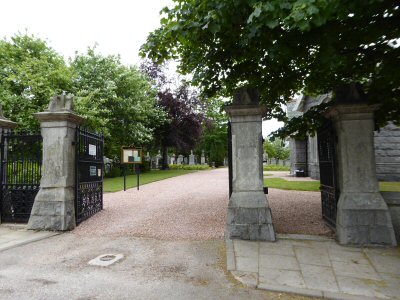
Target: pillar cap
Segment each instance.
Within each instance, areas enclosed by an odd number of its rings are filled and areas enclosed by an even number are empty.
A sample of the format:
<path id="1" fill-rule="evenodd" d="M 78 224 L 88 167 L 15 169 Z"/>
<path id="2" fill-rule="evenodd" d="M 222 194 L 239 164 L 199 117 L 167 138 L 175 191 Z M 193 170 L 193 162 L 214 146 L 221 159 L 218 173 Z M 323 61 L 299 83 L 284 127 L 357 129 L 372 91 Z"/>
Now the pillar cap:
<path id="1" fill-rule="evenodd" d="M 41 122 L 47 122 L 66 121 L 71 122 L 79 125 L 84 123 L 86 119 L 78 115 L 71 111 L 63 111 L 49 112 L 44 112 L 34 113 L 35 118 L 39 120 Z"/>
<path id="2" fill-rule="evenodd" d="M 371 114 L 373 113 L 380 108 L 380 104 L 369 105 L 364 103 L 355 103 L 351 104 L 337 104 L 328 109 L 328 110 L 325 115 L 328 118 L 335 119 L 340 118 L 346 116 L 346 118 L 350 117 L 352 115 L 357 116 L 355 115 L 360 116 L 360 114 Z"/>
<path id="3" fill-rule="evenodd" d="M 256 115 L 265 116 L 267 112 L 267 107 L 261 105 L 257 105 L 252 104 L 248 105 L 227 105 L 225 106 L 225 110 L 229 116 L 239 116 Z"/>
<path id="4" fill-rule="evenodd" d="M 0 117 L 0 128 L 9 129 L 13 129 L 18 125 L 17 123 L 3 117 Z"/>

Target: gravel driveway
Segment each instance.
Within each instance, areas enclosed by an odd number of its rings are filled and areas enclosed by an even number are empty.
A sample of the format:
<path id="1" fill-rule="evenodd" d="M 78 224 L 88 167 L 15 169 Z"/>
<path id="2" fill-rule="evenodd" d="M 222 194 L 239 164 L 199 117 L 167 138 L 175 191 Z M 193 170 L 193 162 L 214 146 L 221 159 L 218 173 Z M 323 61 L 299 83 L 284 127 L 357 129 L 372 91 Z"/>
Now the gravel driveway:
<path id="1" fill-rule="evenodd" d="M 78 226 L 73 232 L 79 235 L 126 237 L 143 237 L 167 240 L 205 240 L 222 239 L 224 235 L 226 215 L 228 200 L 228 168 L 222 168 L 209 171 L 202 171 L 168 179 L 141 186 L 139 192 L 135 189 L 113 193 L 104 194 L 104 210 Z M 284 191 L 270 188 L 268 197 L 272 211 L 272 215 L 277 233 L 292 233 L 330 235 L 331 231 L 324 223 L 321 218 L 320 196 L 318 192 Z"/>

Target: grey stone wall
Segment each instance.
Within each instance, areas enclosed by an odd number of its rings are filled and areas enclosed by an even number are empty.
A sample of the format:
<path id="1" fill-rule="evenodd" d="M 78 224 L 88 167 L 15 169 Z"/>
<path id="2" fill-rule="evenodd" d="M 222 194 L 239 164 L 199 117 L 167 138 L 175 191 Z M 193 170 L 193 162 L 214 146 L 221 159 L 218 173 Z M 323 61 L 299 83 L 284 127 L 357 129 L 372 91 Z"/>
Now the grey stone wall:
<path id="1" fill-rule="evenodd" d="M 318 153 L 317 136 L 311 137 L 311 135 L 308 139 L 307 143 L 307 170 L 308 176 L 309 176 L 314 179 L 319 179 L 319 170 Z"/>
<path id="2" fill-rule="evenodd" d="M 381 192 L 382 195 L 389 209 L 391 216 L 393 226 L 395 233 L 396 238 L 398 243 L 400 243 L 400 192 Z"/>
<path id="3" fill-rule="evenodd" d="M 291 174 L 294 174 L 296 169 L 301 169 L 306 170 L 307 168 L 307 153 L 306 155 L 307 147 L 307 141 L 304 141 L 292 139 L 290 140 L 290 144 L 291 152 L 290 157 L 291 165 L 290 163 Z"/>
<path id="4" fill-rule="evenodd" d="M 376 169 L 377 173 L 378 180 L 385 181 L 400 181 L 400 128 L 392 124 L 390 124 L 382 128 L 379 132 L 375 132 L 374 140 L 375 144 Z"/>
<path id="5" fill-rule="evenodd" d="M 392 124 L 390 124 L 374 133 L 376 168 L 377 177 L 379 181 L 400 181 L 400 128 Z M 291 174 L 295 170 L 299 168 L 305 169 L 310 177 L 314 179 L 319 179 L 319 168 L 317 144 L 317 136 L 308 138 L 307 146 L 292 142 L 290 144 L 291 151 L 293 155 L 291 155 Z M 287 108 L 289 117 L 299 116 L 310 108 L 323 102 L 329 101 L 331 94 L 326 94 L 314 98 L 305 96 L 300 99 L 295 100 L 289 103 Z M 305 152 L 307 148 L 307 157 L 305 157 Z"/>

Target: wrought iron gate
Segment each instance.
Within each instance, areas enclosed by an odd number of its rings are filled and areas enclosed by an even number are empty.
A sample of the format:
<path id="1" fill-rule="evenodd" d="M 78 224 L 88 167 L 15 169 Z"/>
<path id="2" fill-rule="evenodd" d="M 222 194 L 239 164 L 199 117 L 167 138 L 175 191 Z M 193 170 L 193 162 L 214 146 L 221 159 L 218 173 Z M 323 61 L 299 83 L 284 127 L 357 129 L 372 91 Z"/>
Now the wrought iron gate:
<path id="1" fill-rule="evenodd" d="M 232 182 L 233 178 L 232 159 L 232 134 L 231 127 L 231 123 L 229 120 L 228 125 L 228 159 L 229 177 L 229 197 L 231 196 L 232 192 Z"/>
<path id="2" fill-rule="evenodd" d="M 320 183 L 322 207 L 322 215 L 328 225 L 334 228 L 336 227 L 337 204 L 339 197 L 339 193 L 337 180 L 336 157 L 335 147 L 336 137 L 333 124 L 330 120 L 318 131 L 317 139 L 318 137 L 318 151 L 319 159 L 320 179 Z"/>
<path id="3" fill-rule="evenodd" d="M 103 209 L 103 176 L 104 166 L 103 159 L 104 137 L 102 134 L 93 133 L 81 128 L 76 128 L 76 190 L 75 205 L 76 223 L 78 224 L 92 216 Z"/>
<path id="4" fill-rule="evenodd" d="M 34 201 L 35 197 L 39 190 L 40 184 L 42 164 L 42 135 L 38 132 L 6 130 L 2 130 L 0 147 L 1 151 L 0 176 L 0 200 L 1 218 L 2 222 L 24 223 L 28 222 Z"/>

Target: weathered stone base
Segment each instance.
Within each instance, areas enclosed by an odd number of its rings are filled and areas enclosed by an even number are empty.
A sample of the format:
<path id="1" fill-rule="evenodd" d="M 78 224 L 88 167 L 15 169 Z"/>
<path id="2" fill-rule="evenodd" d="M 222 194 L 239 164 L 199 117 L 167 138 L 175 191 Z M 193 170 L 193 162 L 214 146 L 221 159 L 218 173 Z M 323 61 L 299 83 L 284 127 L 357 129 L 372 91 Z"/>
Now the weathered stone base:
<path id="1" fill-rule="evenodd" d="M 351 245 L 380 245 L 395 246 L 397 245 L 393 227 L 389 210 L 380 193 L 345 193 L 341 194 L 338 204 L 337 219 L 336 227 L 338 239 L 340 244 Z"/>
<path id="2" fill-rule="evenodd" d="M 75 228 L 74 190 L 73 188 L 64 188 L 61 187 L 57 188 L 41 188 L 36 196 L 27 228 L 35 230 L 43 230 L 60 231 L 71 230 Z"/>
<path id="3" fill-rule="evenodd" d="M 271 210 L 270 209 L 266 198 L 263 192 L 233 192 L 229 201 L 226 230 L 226 238 L 232 239 L 255 240 L 275 241 L 276 239 L 275 232 L 273 227 Z"/>
<path id="4" fill-rule="evenodd" d="M 393 226 L 397 242 L 400 243 L 400 192 L 380 192 L 383 197 L 387 205 L 391 215 L 392 224 Z"/>

